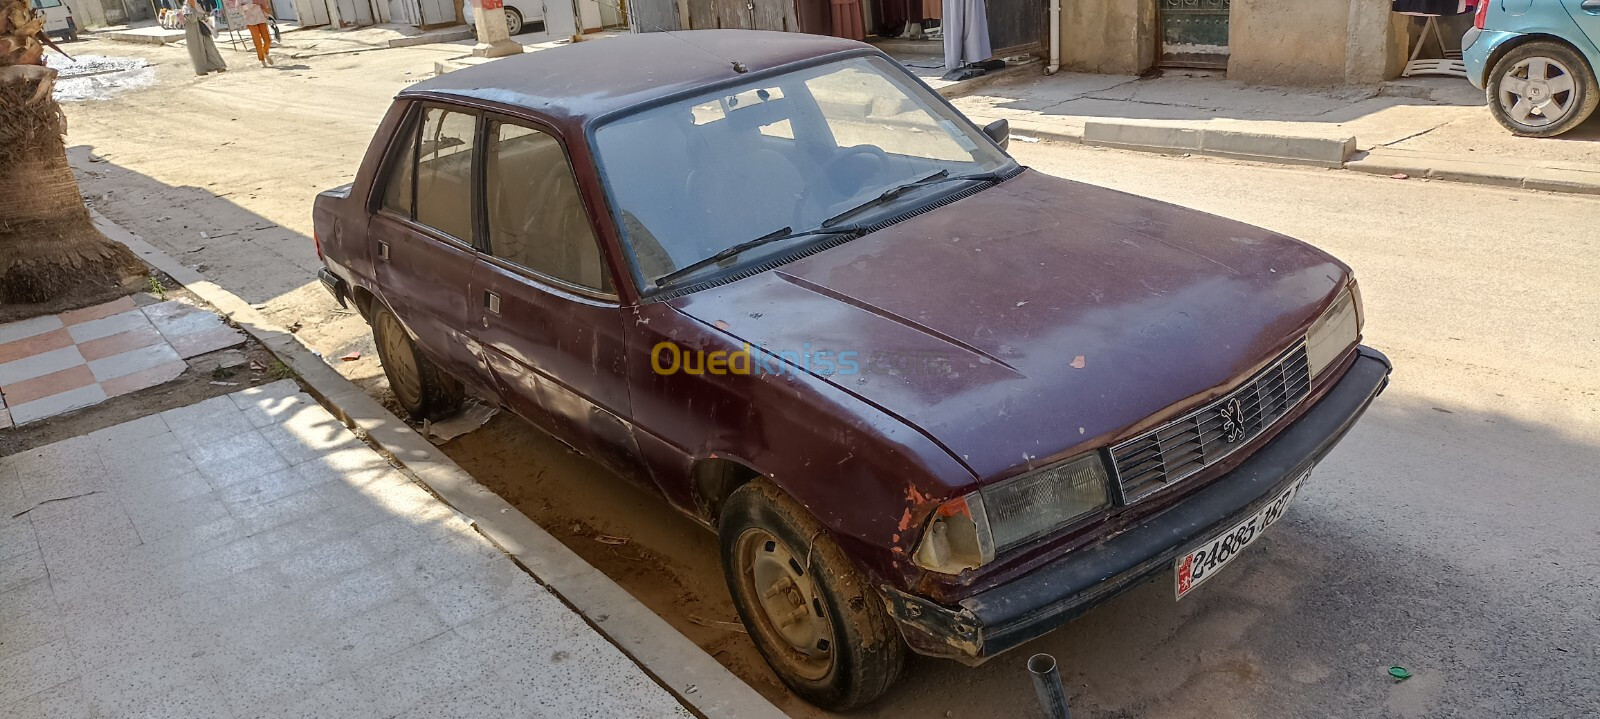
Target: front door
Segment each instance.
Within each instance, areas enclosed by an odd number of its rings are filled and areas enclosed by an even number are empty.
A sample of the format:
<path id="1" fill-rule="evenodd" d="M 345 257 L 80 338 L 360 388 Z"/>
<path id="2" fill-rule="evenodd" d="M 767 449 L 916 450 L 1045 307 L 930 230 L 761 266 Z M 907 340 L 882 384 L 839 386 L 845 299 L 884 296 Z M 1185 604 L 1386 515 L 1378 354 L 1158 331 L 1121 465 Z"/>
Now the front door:
<path id="1" fill-rule="evenodd" d="M 561 142 L 548 130 L 511 119 L 492 118 L 485 124 L 484 225 L 488 231 L 487 252 L 474 274 L 473 331 L 501 390 L 503 402 L 562 441 L 628 477 L 642 478 L 630 424 L 621 418 L 631 414 L 624 356 L 623 313 Z"/>
<path id="2" fill-rule="evenodd" d="M 1160 15 L 1162 30 L 1161 66 L 1169 67 L 1212 68 L 1226 69 L 1229 55 L 1229 16 L 1231 0 L 1160 0 Z"/>
<path id="3" fill-rule="evenodd" d="M 472 267 L 477 263 L 471 213 L 473 160 L 477 113 L 452 110 L 442 106 L 423 106 L 412 112 L 386 159 L 380 203 L 368 226 L 369 249 L 382 299 L 410 331 L 424 352 L 453 375 L 475 384 L 480 370 L 469 338 L 463 331 L 467 325 Z"/>

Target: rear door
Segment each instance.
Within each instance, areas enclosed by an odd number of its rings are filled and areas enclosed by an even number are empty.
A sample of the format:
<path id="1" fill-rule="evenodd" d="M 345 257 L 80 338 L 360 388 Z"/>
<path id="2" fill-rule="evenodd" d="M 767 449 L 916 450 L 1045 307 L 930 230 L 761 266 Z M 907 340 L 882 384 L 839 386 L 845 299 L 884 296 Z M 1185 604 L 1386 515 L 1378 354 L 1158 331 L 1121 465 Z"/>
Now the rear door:
<path id="1" fill-rule="evenodd" d="M 410 113 L 389 149 L 368 231 L 375 277 L 381 298 L 411 332 L 423 351 L 457 378 L 481 384 L 479 365 L 470 335 L 465 332 L 469 319 L 472 268 L 477 261 L 473 215 L 476 132 L 478 120 L 476 111 L 444 105 L 419 103 Z"/>
<path id="2" fill-rule="evenodd" d="M 1565 5 L 1576 23 L 1586 35 L 1592 47 L 1600 48 L 1600 0 L 1565 0 Z M 1591 63 L 1597 58 L 1590 56 Z M 1600 72 L 1600 67 L 1596 67 L 1595 71 Z"/>
<path id="3" fill-rule="evenodd" d="M 642 477 L 628 417 L 630 410 L 624 358 L 623 312 L 562 143 L 550 128 L 504 117 L 489 116 L 484 126 L 484 226 L 487 232 L 486 253 L 474 272 L 473 330 L 508 405 L 564 442 L 628 476 Z"/>

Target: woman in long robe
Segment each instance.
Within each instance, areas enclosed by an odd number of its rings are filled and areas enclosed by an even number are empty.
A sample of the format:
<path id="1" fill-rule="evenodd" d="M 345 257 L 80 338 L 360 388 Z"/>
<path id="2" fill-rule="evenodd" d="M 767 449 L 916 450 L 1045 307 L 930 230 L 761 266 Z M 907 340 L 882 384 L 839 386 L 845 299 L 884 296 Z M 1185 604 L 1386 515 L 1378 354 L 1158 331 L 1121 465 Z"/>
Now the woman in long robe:
<path id="1" fill-rule="evenodd" d="M 210 28 L 205 23 L 203 18 L 205 14 L 197 6 L 194 0 L 187 0 L 187 10 L 185 14 L 185 34 L 187 48 L 196 74 L 202 76 L 214 71 L 219 72 L 226 71 L 227 67 L 213 40 Z"/>

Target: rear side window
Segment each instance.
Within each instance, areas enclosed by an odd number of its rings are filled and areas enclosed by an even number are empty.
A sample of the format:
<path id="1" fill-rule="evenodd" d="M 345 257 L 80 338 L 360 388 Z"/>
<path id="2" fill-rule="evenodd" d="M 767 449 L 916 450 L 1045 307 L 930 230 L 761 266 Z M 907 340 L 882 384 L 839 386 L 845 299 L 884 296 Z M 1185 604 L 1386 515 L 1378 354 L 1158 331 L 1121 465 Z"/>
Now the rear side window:
<path id="1" fill-rule="evenodd" d="M 418 139 L 417 122 L 408 122 L 400 138 L 397 138 L 388 168 L 382 208 L 409 219 L 415 217 L 413 204 L 417 137 Z"/>
<path id="2" fill-rule="evenodd" d="M 490 251 L 494 256 L 533 271 L 581 287 L 609 293 L 613 291 L 610 273 L 606 270 L 564 149 L 553 136 L 529 127 L 495 121 L 488 124 L 485 185 Z"/>
<path id="3" fill-rule="evenodd" d="M 472 200 L 472 177 L 473 149 L 477 119 L 476 115 L 433 107 L 425 109 L 421 125 L 421 135 L 416 148 L 417 158 L 415 193 L 416 221 L 468 243 L 473 241 Z"/>

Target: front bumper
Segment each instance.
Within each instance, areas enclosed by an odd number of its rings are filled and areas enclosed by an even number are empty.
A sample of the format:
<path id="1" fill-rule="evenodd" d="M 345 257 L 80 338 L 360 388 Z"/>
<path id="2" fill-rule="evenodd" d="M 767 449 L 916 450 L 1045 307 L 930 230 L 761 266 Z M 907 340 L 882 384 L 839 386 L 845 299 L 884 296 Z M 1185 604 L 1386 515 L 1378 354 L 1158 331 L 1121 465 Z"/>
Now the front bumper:
<path id="1" fill-rule="evenodd" d="M 919 653 L 976 664 L 1048 632 L 1136 584 L 1169 569 L 1178 554 L 1193 543 L 1211 536 L 1252 515 L 1331 450 L 1387 385 L 1392 365 L 1381 352 L 1362 346 L 1349 370 L 1317 404 L 1229 473 L 1165 511 L 1094 547 L 1078 550 L 1019 579 L 962 600 L 957 607 L 948 607 L 886 587 L 888 605 L 909 645 Z"/>

